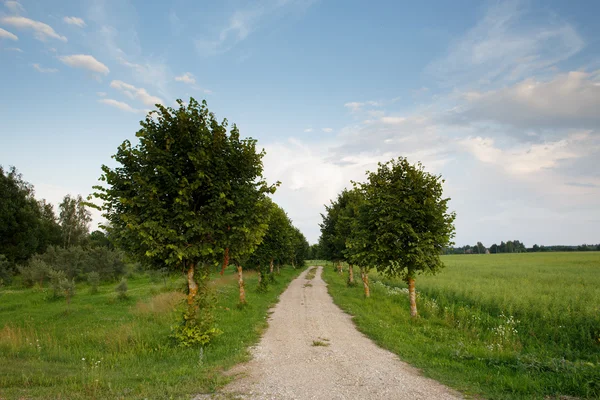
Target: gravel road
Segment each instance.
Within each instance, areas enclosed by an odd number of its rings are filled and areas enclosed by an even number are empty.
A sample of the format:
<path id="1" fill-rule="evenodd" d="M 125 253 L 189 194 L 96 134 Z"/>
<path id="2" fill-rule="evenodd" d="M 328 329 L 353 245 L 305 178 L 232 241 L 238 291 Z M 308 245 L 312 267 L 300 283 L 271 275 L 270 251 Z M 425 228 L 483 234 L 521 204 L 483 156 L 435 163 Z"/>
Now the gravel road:
<path id="1" fill-rule="evenodd" d="M 393 354 L 380 348 L 356 329 L 349 315 L 340 310 L 333 302 L 321 277 L 322 266 L 318 268 L 315 278 L 309 281 L 305 278 L 307 270 L 291 283 L 274 308 L 266 331 L 259 344 L 252 349 L 253 360 L 232 370 L 238 377 L 217 395 L 196 398 L 257 399 L 459 399 L 460 395 L 435 381 L 421 376 L 416 369 L 401 361 Z"/>

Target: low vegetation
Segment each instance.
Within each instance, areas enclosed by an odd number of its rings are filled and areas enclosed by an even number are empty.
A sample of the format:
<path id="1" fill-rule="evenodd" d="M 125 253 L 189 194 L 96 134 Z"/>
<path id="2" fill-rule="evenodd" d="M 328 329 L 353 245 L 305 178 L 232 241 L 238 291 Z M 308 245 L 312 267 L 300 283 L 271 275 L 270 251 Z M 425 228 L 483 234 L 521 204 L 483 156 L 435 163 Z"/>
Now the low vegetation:
<path id="1" fill-rule="evenodd" d="M 322 274 L 337 305 L 354 316 L 358 328 L 382 346 L 398 354 L 400 358 L 422 369 L 425 374 L 468 394 L 497 399 L 557 398 L 561 396 L 600 398 L 600 266 L 600 253 L 585 253 L 536 253 L 469 256 L 445 256 L 441 259 L 446 265 L 445 273 L 438 276 L 422 276 L 417 297 L 420 309 L 419 319 L 412 319 L 408 310 L 408 287 L 400 280 L 372 274 L 371 298 L 364 298 L 361 288 L 349 287 L 330 262 Z"/>
<path id="2" fill-rule="evenodd" d="M 119 301 L 114 282 L 96 284 L 97 293 L 92 294 L 89 289 L 95 287 L 83 282 L 78 282 L 68 310 L 64 301 L 55 301 L 51 288 L 24 288 L 15 280 L 14 285 L 0 288 L 0 398 L 60 398 L 79 399 L 150 398 L 154 399 L 189 398 L 195 393 L 212 391 L 228 381 L 222 371 L 248 358 L 247 348 L 258 340 L 260 333 L 266 326 L 267 311 L 287 285 L 302 270 L 284 267 L 265 293 L 257 293 L 258 280 L 256 272 L 248 272 L 245 276 L 247 288 L 248 305 L 242 308 L 238 307 L 237 274 L 229 267 L 224 276 L 214 275 L 209 285 L 217 300 L 214 312 L 214 325 L 224 333 L 214 338 L 209 347 L 188 349 L 177 345 L 169 337 L 173 324 L 179 321 L 179 314 L 172 312 L 186 296 L 179 289 L 186 284 L 182 276 L 170 276 L 164 281 L 151 274 L 128 274 L 126 297 Z"/>

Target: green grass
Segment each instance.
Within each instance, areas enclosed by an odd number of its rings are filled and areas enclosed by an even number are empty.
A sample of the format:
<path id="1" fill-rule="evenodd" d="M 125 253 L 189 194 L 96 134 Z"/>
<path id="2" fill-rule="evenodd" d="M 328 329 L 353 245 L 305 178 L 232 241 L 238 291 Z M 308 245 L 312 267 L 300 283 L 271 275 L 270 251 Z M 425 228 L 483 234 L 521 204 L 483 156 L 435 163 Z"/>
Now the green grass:
<path id="1" fill-rule="evenodd" d="M 47 290 L 25 289 L 18 287 L 0 288 L 0 398 L 111 399 L 121 398 L 134 399 L 190 398 L 193 394 L 213 391 L 228 381 L 222 371 L 248 359 L 248 346 L 256 343 L 266 325 L 267 311 L 292 279 L 300 273 L 301 269 L 283 268 L 267 293 L 256 293 L 257 274 L 245 273 L 248 306 L 238 308 L 237 276 L 229 269 L 224 277 L 216 276 L 211 280 L 217 297 L 216 324 L 224 333 L 203 350 L 177 347 L 169 340 L 170 327 L 178 318 L 172 307 L 182 296 L 173 290 L 184 285 L 183 279 L 172 278 L 165 289 L 163 283 L 155 283 L 147 276 L 128 279 L 128 299 L 123 301 L 116 298 L 115 284 L 100 286 L 98 294 L 90 294 L 87 285 L 79 285 L 67 312 L 65 300 L 49 300 Z"/>
<path id="2" fill-rule="evenodd" d="M 345 276 L 341 278 L 331 266 L 324 269 L 324 277 L 335 302 L 343 309 L 353 315 L 358 328 L 382 346 L 396 353 L 404 360 L 422 369 L 424 373 L 467 394 L 495 399 L 523 399 L 574 396 L 584 398 L 600 398 L 600 253 L 585 252 L 581 253 L 545 253 L 450 256 L 442 257 L 447 268 L 436 276 L 421 276 L 417 278 L 419 318 L 411 321 L 406 285 L 398 280 L 387 280 L 372 274 L 371 299 L 364 299 L 362 287 L 347 288 Z"/>

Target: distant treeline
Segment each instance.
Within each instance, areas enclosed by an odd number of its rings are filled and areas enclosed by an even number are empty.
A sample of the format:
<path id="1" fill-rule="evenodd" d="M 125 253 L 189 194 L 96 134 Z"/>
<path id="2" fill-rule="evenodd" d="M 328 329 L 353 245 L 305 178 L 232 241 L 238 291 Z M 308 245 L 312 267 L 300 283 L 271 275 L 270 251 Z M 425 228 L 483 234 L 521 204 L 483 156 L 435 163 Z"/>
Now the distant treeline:
<path id="1" fill-rule="evenodd" d="M 509 241 L 506 242 L 502 241 L 499 245 L 494 243 L 488 248 L 480 242 L 473 246 L 468 245 L 457 247 L 453 247 L 445 249 L 445 254 L 486 254 L 509 253 L 540 252 L 558 252 L 581 251 L 600 251 L 600 244 L 592 245 L 585 244 L 579 245 L 555 245 L 547 246 L 535 244 L 532 247 L 528 248 L 523 243 L 518 240 Z"/>

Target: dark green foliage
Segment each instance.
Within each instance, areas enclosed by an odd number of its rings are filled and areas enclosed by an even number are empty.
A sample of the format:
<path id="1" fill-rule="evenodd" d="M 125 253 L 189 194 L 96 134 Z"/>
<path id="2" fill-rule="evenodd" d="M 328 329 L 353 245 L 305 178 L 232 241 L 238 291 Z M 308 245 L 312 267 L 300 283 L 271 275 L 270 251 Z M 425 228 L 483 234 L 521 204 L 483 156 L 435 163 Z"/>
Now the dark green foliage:
<path id="1" fill-rule="evenodd" d="M 44 251 L 47 245 L 57 243 L 57 227 L 52 207 L 44 202 L 38 202 L 34 197 L 33 186 L 23 180 L 21 176 L 14 167 L 6 172 L 0 165 L 0 254 L 4 255 L 11 264 L 25 263 L 34 253 Z"/>
<path id="2" fill-rule="evenodd" d="M 11 284 L 14 272 L 11 265 L 3 254 L 0 254 L 0 287 Z"/>
<path id="3" fill-rule="evenodd" d="M 128 298 L 127 293 L 128 289 L 127 280 L 123 277 L 120 282 L 115 288 L 115 292 L 117 292 L 117 298 L 121 300 L 124 300 Z"/>
<path id="4" fill-rule="evenodd" d="M 104 247 L 112 249 L 114 247 L 105 233 L 105 232 L 98 230 L 94 230 L 96 231 L 91 232 L 88 238 L 88 242 L 91 247 Z"/>
<path id="5" fill-rule="evenodd" d="M 144 262 L 160 268 L 166 265 L 176 271 L 185 265 L 216 264 L 224 250 L 226 233 L 234 218 L 230 212 L 236 206 L 232 186 L 254 185 L 256 189 L 265 185 L 261 178 L 263 153 L 256 153 L 256 141 L 252 139 L 241 139 L 235 124 L 228 134 L 226 120 L 219 124 L 204 102 L 200 104 L 191 98 L 187 106 L 180 100 L 178 109 L 168 108 L 158 105 L 158 110 L 149 114 L 136 135 L 140 143 L 135 147 L 127 140 L 118 149 L 115 159 L 119 165 L 115 170 L 103 165 L 101 180 L 107 183 L 108 187 L 97 186 L 96 196 L 103 201 L 104 215 L 110 223 L 109 233 L 116 243 Z"/>

